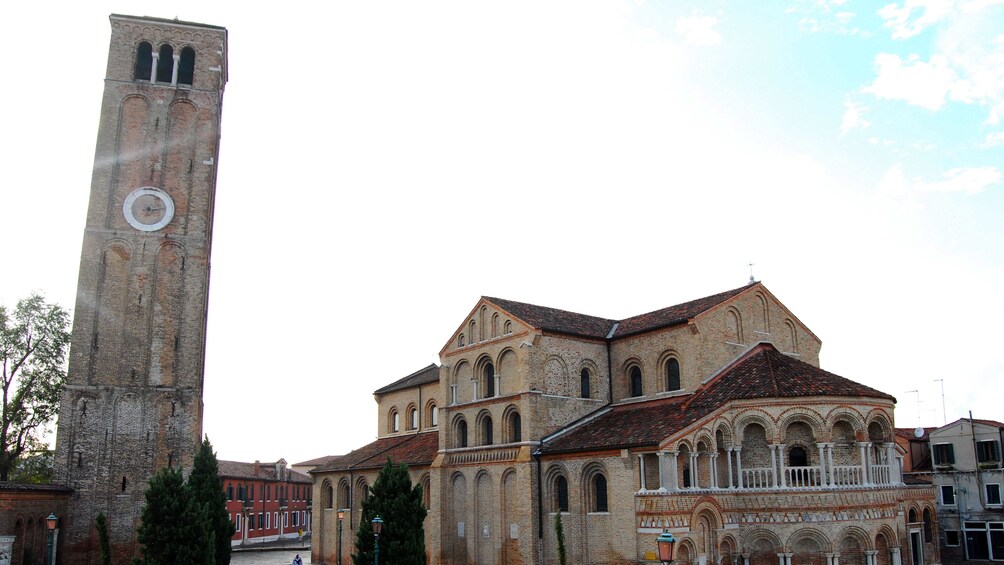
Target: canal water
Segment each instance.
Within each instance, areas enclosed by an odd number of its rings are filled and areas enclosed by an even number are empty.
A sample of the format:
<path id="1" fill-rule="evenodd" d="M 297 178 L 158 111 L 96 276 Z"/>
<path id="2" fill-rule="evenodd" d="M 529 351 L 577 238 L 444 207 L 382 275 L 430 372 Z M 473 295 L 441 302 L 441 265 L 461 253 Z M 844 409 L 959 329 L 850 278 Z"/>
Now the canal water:
<path id="1" fill-rule="evenodd" d="M 295 555 L 299 554 L 305 565 L 311 563 L 310 550 L 308 546 L 304 551 L 296 550 L 273 550 L 253 551 L 231 552 L 231 565 L 291 565 Z"/>

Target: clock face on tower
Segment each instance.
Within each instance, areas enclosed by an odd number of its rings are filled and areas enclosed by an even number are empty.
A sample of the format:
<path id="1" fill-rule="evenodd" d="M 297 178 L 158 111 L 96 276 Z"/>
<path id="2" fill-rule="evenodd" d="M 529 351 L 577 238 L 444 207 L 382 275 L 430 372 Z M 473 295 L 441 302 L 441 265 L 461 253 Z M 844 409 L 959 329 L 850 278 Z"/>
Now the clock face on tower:
<path id="1" fill-rule="evenodd" d="M 125 198 L 123 205 L 123 213 L 128 223 L 137 230 L 150 232 L 159 230 L 169 224 L 173 217 L 174 211 L 174 203 L 170 196 L 163 190 L 153 187 L 142 187 L 134 190 Z"/>

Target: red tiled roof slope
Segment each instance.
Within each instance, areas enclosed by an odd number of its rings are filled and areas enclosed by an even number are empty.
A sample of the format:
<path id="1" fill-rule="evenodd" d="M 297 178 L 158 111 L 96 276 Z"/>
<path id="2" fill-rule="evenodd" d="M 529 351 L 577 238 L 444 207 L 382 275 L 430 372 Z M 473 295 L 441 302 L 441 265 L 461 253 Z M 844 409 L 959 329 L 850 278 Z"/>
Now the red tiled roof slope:
<path id="1" fill-rule="evenodd" d="M 616 321 L 557 309 L 490 297 L 482 297 L 535 328 L 544 330 L 593 338 L 605 338 Z"/>
<path id="2" fill-rule="evenodd" d="M 635 404 L 615 406 L 607 412 L 545 442 L 542 448 L 543 453 L 555 453 L 601 449 L 617 449 L 645 446 L 654 446 L 667 437 L 704 418 L 731 401 L 764 398 L 792 398 L 822 396 L 878 398 L 895 401 L 894 397 L 780 353 L 770 344 L 760 344 L 716 377 L 690 395 Z"/>
<path id="3" fill-rule="evenodd" d="M 315 473 L 336 471 L 381 468 L 389 458 L 396 464 L 405 464 L 409 466 L 419 466 L 431 464 L 438 451 L 438 433 L 434 431 L 398 436 L 381 438 L 319 467 L 310 472 Z"/>
<path id="4" fill-rule="evenodd" d="M 376 390 L 373 394 L 383 394 L 437 381 L 439 380 L 439 366 L 433 363 L 417 371 L 394 382 Z"/>
<path id="5" fill-rule="evenodd" d="M 258 468 L 256 472 L 254 463 L 219 460 L 218 462 L 219 476 L 224 477 L 241 478 L 278 481 L 275 466 L 275 462 L 266 462 L 258 463 Z M 306 475 L 302 473 L 291 469 L 287 467 L 288 479 L 291 482 L 302 483 L 310 483 L 311 479 Z"/>
<path id="6" fill-rule="evenodd" d="M 747 285 L 742 287 L 720 293 L 626 319 L 620 322 L 614 337 L 623 337 L 685 322 L 690 319 L 751 288 L 754 285 Z"/>
<path id="7" fill-rule="evenodd" d="M 754 285 L 745 286 L 629 318 L 621 321 L 591 316 L 558 309 L 491 297 L 482 297 L 537 329 L 592 338 L 606 338 L 616 323 L 617 328 L 613 338 L 623 337 L 685 322 L 690 318 L 702 313 L 749 289 Z"/>

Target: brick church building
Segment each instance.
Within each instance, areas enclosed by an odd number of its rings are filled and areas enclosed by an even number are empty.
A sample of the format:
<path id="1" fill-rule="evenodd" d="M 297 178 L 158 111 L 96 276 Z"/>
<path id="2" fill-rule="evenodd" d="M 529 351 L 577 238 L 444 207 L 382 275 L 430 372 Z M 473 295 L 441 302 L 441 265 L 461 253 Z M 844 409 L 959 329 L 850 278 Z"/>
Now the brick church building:
<path id="1" fill-rule="evenodd" d="M 429 514 L 424 525 L 429 564 L 558 563 L 554 518 L 560 512 L 569 563 L 611 564 L 655 562 L 656 536 L 668 529 L 677 539 L 677 562 L 690 565 L 915 565 L 940 563 L 932 487 L 903 484 L 902 455 L 895 445 L 894 397 L 819 368 L 821 341 L 760 282 L 627 319 L 613 320 L 483 296 L 439 352 L 441 361 L 376 390 L 378 440 L 312 470 L 315 504 L 312 562 L 335 564 L 339 546 L 347 563 L 363 498 L 387 458 L 408 465 L 413 481 L 422 485 Z M 337 510 L 344 509 L 345 521 L 340 544 Z"/>

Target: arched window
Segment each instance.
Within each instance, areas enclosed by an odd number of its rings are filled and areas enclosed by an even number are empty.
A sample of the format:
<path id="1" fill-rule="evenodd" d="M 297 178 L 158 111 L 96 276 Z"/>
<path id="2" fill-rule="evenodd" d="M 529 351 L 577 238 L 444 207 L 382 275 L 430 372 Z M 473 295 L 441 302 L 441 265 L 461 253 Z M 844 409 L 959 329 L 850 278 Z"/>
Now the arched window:
<path id="1" fill-rule="evenodd" d="M 512 333 L 512 324 L 510 320 L 507 320 L 504 324 L 504 334 L 508 335 Z"/>
<path id="2" fill-rule="evenodd" d="M 333 489 L 330 483 L 325 482 L 324 489 L 323 500 L 324 508 L 328 509 L 332 509 L 334 504 L 334 496 Z"/>
<path id="3" fill-rule="evenodd" d="M 498 327 L 499 317 L 498 313 L 494 313 L 491 318 L 491 335 L 493 338 L 499 336 L 499 329 Z"/>
<path id="4" fill-rule="evenodd" d="M 563 476 L 559 475 L 555 480 L 554 485 L 555 492 L 554 505 L 554 512 L 568 512 L 569 508 L 568 486 L 567 479 Z"/>
<path id="5" fill-rule="evenodd" d="M 464 347 L 465 345 L 465 336 L 462 332 L 458 337 L 458 347 Z"/>
<path id="6" fill-rule="evenodd" d="M 160 47 L 159 54 L 159 58 L 157 64 L 156 81 L 170 83 L 172 79 L 173 69 L 174 64 L 173 57 L 173 48 L 170 44 L 165 44 Z"/>
<path id="7" fill-rule="evenodd" d="M 181 51 L 179 64 L 178 77 L 178 83 L 182 84 L 193 85 L 195 62 L 195 52 L 193 48 L 189 47 L 184 47 Z"/>
<path id="8" fill-rule="evenodd" d="M 789 452 L 789 467 L 804 467 L 808 466 L 807 454 L 804 448 L 797 446 L 793 446 Z"/>
<path id="9" fill-rule="evenodd" d="M 481 424 L 482 440 L 481 445 L 493 445 L 493 423 L 490 416 L 485 416 L 482 420 Z"/>
<path id="10" fill-rule="evenodd" d="M 233 495 L 234 495 L 232 483 L 228 483 L 227 488 L 227 496 L 228 500 L 233 500 Z"/>
<path id="11" fill-rule="evenodd" d="M 390 433 L 397 433 L 400 429 L 400 421 L 399 414 L 396 409 L 392 409 L 390 416 Z"/>
<path id="12" fill-rule="evenodd" d="M 590 398 L 590 374 L 588 369 L 583 368 L 580 373 L 580 394 L 581 398 Z"/>
<path id="13" fill-rule="evenodd" d="M 418 412 L 416 408 L 410 408 L 409 412 L 410 430 L 417 430 L 419 426 Z"/>
<path id="14" fill-rule="evenodd" d="M 667 375 L 666 386 L 666 391 L 673 391 L 680 390 L 681 386 L 680 377 L 680 366 L 678 360 L 674 358 L 669 358 L 666 364 L 666 371 Z"/>
<path id="15" fill-rule="evenodd" d="M 908 513 L 908 523 L 916 523 L 917 521 L 917 514 L 915 509 L 910 509 Z"/>
<path id="16" fill-rule="evenodd" d="M 144 41 L 139 44 L 137 51 L 134 69 L 134 79 L 139 80 L 150 80 L 152 69 L 152 47 L 150 43 Z"/>
<path id="17" fill-rule="evenodd" d="M 521 442 L 521 417 L 519 413 L 514 411 L 509 416 L 509 442 Z"/>
<path id="18" fill-rule="evenodd" d="M 429 404 L 429 412 L 428 417 L 429 427 L 434 427 L 438 426 L 438 409 L 435 403 Z"/>
<path id="19" fill-rule="evenodd" d="M 490 398 L 495 396 L 495 373 L 493 364 L 489 362 L 485 364 L 483 371 L 484 373 L 484 398 Z"/>
<path id="20" fill-rule="evenodd" d="M 338 500 L 339 508 L 349 508 L 350 493 L 350 489 L 348 484 L 343 482 L 339 486 L 339 496 Z"/>
<path id="21" fill-rule="evenodd" d="M 640 368 L 637 366 L 632 366 L 629 371 L 630 379 L 630 389 L 632 398 L 642 396 L 642 374 Z"/>
<path id="22" fill-rule="evenodd" d="M 461 448 L 467 447 L 468 444 L 467 431 L 468 433 L 466 420 L 461 419 L 457 422 L 456 429 L 456 437 L 455 446 Z"/>
<path id="23" fill-rule="evenodd" d="M 593 478 L 592 484 L 593 488 L 593 512 L 608 512 L 607 483 L 605 476 L 598 472 Z"/>
<path id="24" fill-rule="evenodd" d="M 923 512 L 923 523 L 924 541 L 928 543 L 933 542 L 933 535 L 932 514 L 929 508 L 925 508 Z"/>

